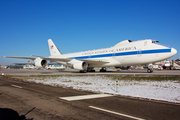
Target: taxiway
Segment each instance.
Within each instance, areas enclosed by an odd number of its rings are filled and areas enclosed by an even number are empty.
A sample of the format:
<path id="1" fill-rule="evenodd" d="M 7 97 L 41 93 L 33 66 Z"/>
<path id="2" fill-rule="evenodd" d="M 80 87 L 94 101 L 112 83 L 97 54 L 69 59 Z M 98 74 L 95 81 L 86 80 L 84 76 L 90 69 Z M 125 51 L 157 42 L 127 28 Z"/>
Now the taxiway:
<path id="1" fill-rule="evenodd" d="M 10 108 L 16 111 L 20 114 L 24 114 L 32 108 L 36 107 L 37 108 L 26 116 L 28 119 L 32 118 L 40 120 L 47 120 L 51 119 L 56 120 L 65 120 L 76 119 L 80 120 L 89 119 L 110 120 L 108 119 L 119 120 L 149 120 L 156 119 L 171 120 L 175 120 L 180 118 L 180 104 L 158 101 L 153 100 L 153 101 L 149 100 L 136 98 L 126 97 L 118 95 L 102 94 L 84 91 L 71 89 L 70 88 L 54 87 L 46 85 L 38 84 L 16 80 L 9 78 L 4 78 L 4 76 L 0 76 L 0 108 Z"/>
<path id="2" fill-rule="evenodd" d="M 152 73 L 146 73 L 148 72 L 144 69 L 145 70 L 124 70 L 118 71 L 110 70 L 106 72 L 91 72 L 83 73 L 79 73 L 79 71 L 73 70 L 47 70 L 39 69 L 41 70 L 31 69 L 32 70 L 24 69 L 0 69 L 0 73 L 2 76 L 2 73 L 6 75 L 107 75 L 124 76 L 168 76 L 166 75 L 175 76 L 180 76 L 180 70 L 154 70 L 154 72 Z"/>

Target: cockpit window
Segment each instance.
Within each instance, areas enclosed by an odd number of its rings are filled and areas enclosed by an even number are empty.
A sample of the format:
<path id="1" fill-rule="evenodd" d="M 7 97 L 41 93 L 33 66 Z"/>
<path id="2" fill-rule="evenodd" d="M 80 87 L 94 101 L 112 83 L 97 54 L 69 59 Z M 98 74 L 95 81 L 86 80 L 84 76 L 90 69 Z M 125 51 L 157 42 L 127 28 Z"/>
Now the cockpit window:
<path id="1" fill-rule="evenodd" d="M 152 41 L 152 43 L 161 43 L 158 41 Z"/>
<path id="2" fill-rule="evenodd" d="M 131 42 L 133 41 L 129 40 L 127 41 Z"/>

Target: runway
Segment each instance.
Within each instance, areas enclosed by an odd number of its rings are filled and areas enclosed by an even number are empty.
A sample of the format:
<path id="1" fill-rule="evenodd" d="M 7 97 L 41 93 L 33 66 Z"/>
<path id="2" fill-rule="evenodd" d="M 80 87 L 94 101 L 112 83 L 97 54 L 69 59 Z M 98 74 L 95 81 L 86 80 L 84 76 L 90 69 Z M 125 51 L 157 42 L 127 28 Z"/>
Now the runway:
<path id="1" fill-rule="evenodd" d="M 26 116 L 28 119 L 33 118 L 36 120 L 47 120 L 51 119 L 56 120 L 62 120 L 79 119 L 77 120 L 92 119 L 107 120 L 111 119 L 116 120 L 149 120 L 156 119 L 171 120 L 175 120 L 180 118 L 180 105 L 178 104 L 166 102 L 156 101 L 152 101 L 143 99 L 127 97 L 120 96 L 118 95 L 100 94 L 72 89 L 68 88 L 54 87 L 46 85 L 30 83 L 12 79 L 2 78 L 3 76 L 0 79 L 0 108 L 10 108 L 16 111 L 20 114 L 24 114 L 32 108 L 36 107 L 37 108 Z"/>
<path id="2" fill-rule="evenodd" d="M 106 72 L 91 72 L 83 73 L 79 73 L 79 71 L 73 70 L 44 70 L 40 69 L 42 70 L 30 69 L 32 70 L 24 69 L 0 69 L 0 73 L 2 76 L 2 73 L 8 75 L 93 75 L 91 76 L 98 75 L 106 75 L 123 76 L 168 76 L 166 75 L 173 76 L 180 76 L 180 70 L 154 70 L 154 72 L 152 73 L 147 73 L 147 71 L 146 69 L 142 70 L 120 70 L 122 71 L 109 70 Z"/>

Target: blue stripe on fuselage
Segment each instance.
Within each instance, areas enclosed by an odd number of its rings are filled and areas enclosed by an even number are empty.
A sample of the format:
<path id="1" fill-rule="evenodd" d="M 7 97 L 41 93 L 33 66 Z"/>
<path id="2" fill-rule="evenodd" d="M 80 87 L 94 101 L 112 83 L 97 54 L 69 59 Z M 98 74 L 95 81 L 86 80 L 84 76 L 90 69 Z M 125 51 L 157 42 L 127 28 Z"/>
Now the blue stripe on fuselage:
<path id="1" fill-rule="evenodd" d="M 96 58 L 108 57 L 119 56 L 124 56 L 131 55 L 146 54 L 150 54 L 163 53 L 167 53 L 171 52 L 171 49 L 157 49 L 155 50 L 148 50 L 134 51 L 127 52 L 113 53 L 105 54 L 91 55 L 87 56 L 73 57 L 67 58 L 70 59 L 81 59 Z"/>

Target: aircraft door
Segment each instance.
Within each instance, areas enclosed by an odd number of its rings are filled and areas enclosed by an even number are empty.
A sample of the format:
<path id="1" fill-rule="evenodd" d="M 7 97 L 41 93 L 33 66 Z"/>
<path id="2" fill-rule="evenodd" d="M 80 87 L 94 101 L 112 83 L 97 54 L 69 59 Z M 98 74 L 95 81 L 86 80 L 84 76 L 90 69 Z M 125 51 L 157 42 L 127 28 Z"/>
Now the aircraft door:
<path id="1" fill-rule="evenodd" d="M 115 57 L 116 56 L 115 53 L 112 53 L 112 57 Z"/>
<path id="2" fill-rule="evenodd" d="M 112 57 L 115 58 L 116 56 L 116 50 L 112 50 Z"/>
<path id="3" fill-rule="evenodd" d="M 142 56 L 142 50 L 140 48 L 137 52 L 138 57 Z"/>

